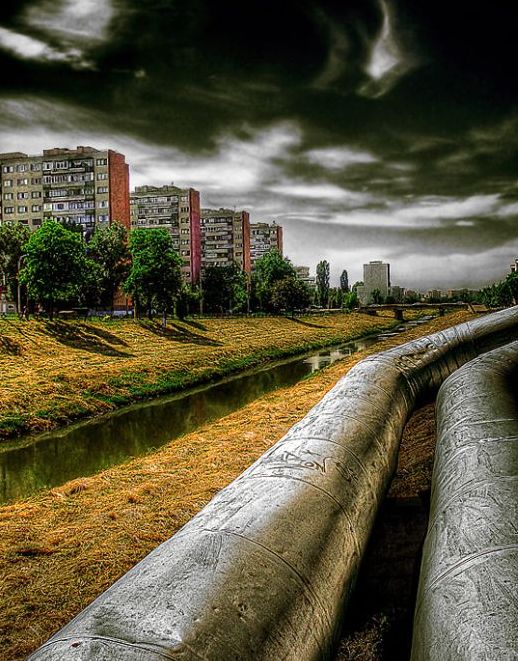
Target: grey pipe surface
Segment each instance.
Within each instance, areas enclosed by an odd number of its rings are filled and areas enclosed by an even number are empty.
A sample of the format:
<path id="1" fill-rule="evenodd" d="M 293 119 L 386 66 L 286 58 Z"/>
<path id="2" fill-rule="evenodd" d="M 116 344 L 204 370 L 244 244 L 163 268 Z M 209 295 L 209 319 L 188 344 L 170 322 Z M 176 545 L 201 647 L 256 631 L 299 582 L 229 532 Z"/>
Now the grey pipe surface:
<path id="1" fill-rule="evenodd" d="M 414 624 L 412 661 L 506 661 L 518 657 L 518 343 L 514 342 L 471 361 L 447 379 L 439 392 L 437 407 L 438 435 L 432 486 L 432 500 L 429 526 L 424 548 Z"/>
<path id="2" fill-rule="evenodd" d="M 339 631 L 343 610 L 349 598 L 376 514 L 395 470 L 401 433 L 418 396 L 437 388 L 448 375 L 476 355 L 518 337 L 518 306 L 428 336 L 362 360 L 288 433 L 230 485 L 217 494 L 205 508 L 171 538 L 148 555 L 30 657 L 31 661 L 80 659 L 146 661 L 163 659 L 220 661 L 235 660 L 307 660 L 328 658 Z"/>

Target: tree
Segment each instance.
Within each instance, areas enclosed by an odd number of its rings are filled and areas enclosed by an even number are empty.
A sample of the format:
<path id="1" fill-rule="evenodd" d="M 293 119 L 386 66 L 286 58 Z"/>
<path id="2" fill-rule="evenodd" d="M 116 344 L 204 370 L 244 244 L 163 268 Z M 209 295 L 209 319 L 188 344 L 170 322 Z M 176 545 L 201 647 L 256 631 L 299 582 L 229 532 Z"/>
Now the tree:
<path id="1" fill-rule="evenodd" d="M 115 222 L 108 226 L 96 228 L 90 241 L 87 245 L 87 254 L 95 263 L 97 267 L 96 271 L 98 288 L 98 293 L 100 305 L 113 310 L 113 304 L 115 295 L 122 283 L 128 276 L 130 268 L 130 256 L 128 246 L 128 232 L 122 224 Z"/>
<path id="2" fill-rule="evenodd" d="M 141 304 L 146 309 L 147 315 L 151 320 L 154 308 L 162 313 L 163 325 L 166 325 L 168 313 L 173 310 L 175 301 L 180 292 L 182 285 L 182 279 L 181 268 L 183 261 L 173 247 L 172 237 L 166 229 L 161 228 L 151 229 L 143 228 L 133 230 L 130 235 L 129 244 L 129 250 L 132 257 L 132 264 L 128 277 L 123 286 L 124 291 L 133 297 L 137 317 L 139 316 Z"/>
<path id="3" fill-rule="evenodd" d="M 375 304 L 382 304 L 384 301 L 383 295 L 379 289 L 374 289 L 371 294 L 371 302 Z"/>
<path id="4" fill-rule="evenodd" d="M 35 299 L 48 313 L 52 320 L 57 302 L 68 302 L 77 298 L 81 284 L 87 272 L 88 266 L 85 254 L 85 246 L 81 234 L 67 228 L 52 218 L 44 222 L 41 227 L 30 235 L 25 247 L 25 264 L 20 273 L 20 280 L 26 284 L 29 297 Z"/>
<path id="5" fill-rule="evenodd" d="M 349 287 L 348 274 L 347 270 L 343 270 L 340 277 L 340 288 L 344 293 L 348 293 L 350 289 Z"/>
<path id="6" fill-rule="evenodd" d="M 309 305 L 311 298 L 311 293 L 307 285 L 295 276 L 288 276 L 275 282 L 272 288 L 271 295 L 271 305 L 277 311 L 284 309 L 291 312 L 293 318 L 296 310 L 305 308 Z"/>
<path id="7" fill-rule="evenodd" d="M 322 307 L 328 307 L 329 291 L 330 265 L 326 260 L 322 260 L 317 264 L 316 271 L 316 282 L 319 302 Z"/>
<path id="8" fill-rule="evenodd" d="M 357 307 L 359 302 L 357 293 L 354 289 L 344 295 L 343 306 L 346 310 L 350 311 Z"/>
<path id="9" fill-rule="evenodd" d="M 342 307 L 344 294 L 346 295 L 341 288 L 331 288 L 329 291 L 329 307 L 333 309 L 340 308 Z"/>
<path id="10" fill-rule="evenodd" d="M 185 319 L 190 314 L 199 306 L 199 302 L 201 298 L 201 293 L 198 289 L 184 283 L 176 300 L 175 315 L 181 320 Z"/>
<path id="11" fill-rule="evenodd" d="M 11 298 L 17 300 L 18 281 L 20 261 L 26 244 L 30 235 L 30 231 L 27 226 L 17 223 L 4 223 L 0 225 L 0 284 L 7 284 Z"/>
<path id="12" fill-rule="evenodd" d="M 278 281 L 286 277 L 296 277 L 296 271 L 289 259 L 283 257 L 281 253 L 277 250 L 271 250 L 261 257 L 256 263 L 253 277 L 254 283 L 253 288 L 259 302 L 260 307 L 264 310 L 272 309 L 271 298 L 273 285 Z"/>
<path id="13" fill-rule="evenodd" d="M 247 299 L 246 276 L 237 264 L 233 264 L 225 267 L 219 266 L 210 266 L 205 271 L 202 282 L 202 288 L 204 305 L 204 309 L 211 312 L 240 311 L 246 309 Z"/>

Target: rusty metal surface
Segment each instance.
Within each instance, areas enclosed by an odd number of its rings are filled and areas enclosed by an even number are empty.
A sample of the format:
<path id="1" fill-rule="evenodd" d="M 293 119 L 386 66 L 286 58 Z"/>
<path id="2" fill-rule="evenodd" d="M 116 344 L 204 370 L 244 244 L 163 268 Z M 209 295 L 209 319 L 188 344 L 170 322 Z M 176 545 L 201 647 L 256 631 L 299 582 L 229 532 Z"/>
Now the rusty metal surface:
<path id="1" fill-rule="evenodd" d="M 379 507 L 395 469 L 402 430 L 419 394 L 436 389 L 451 372 L 481 352 L 518 336 L 518 308 L 513 308 L 415 341 L 367 359 L 356 365 L 311 411 L 253 465 L 218 495 L 175 535 L 151 553 L 30 657 L 31 661 L 88 659 L 105 660 L 203 659 L 213 661 L 240 660 L 309 660 L 329 657 Z"/>
<path id="2" fill-rule="evenodd" d="M 518 341 L 474 359 L 450 377 L 443 385 L 439 393 L 437 405 L 438 435 L 433 480 L 430 519 L 424 550 L 414 624 L 413 661 L 485 661 L 518 659 Z"/>

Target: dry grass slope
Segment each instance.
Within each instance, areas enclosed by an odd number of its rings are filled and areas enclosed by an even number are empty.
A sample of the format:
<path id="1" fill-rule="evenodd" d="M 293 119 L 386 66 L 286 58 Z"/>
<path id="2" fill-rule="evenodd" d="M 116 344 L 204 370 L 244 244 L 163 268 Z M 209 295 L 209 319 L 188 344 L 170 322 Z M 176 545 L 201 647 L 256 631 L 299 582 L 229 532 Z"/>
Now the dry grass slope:
<path id="1" fill-rule="evenodd" d="M 179 439 L 158 451 L 90 477 L 79 479 L 16 504 L 0 508 L 0 637 L 3 641 L 2 658 L 6 661 L 22 659 L 63 625 L 151 550 L 174 533 L 205 505 L 215 493 L 228 484 L 276 441 L 318 401 L 351 367 L 368 354 L 466 320 L 471 315 L 460 312 L 436 320 L 339 362 L 294 386 L 266 395 L 240 410 Z"/>
<path id="2" fill-rule="evenodd" d="M 275 358 L 378 331 L 395 323 L 391 317 L 374 317 L 358 314 L 289 319 L 281 317 L 256 318 L 205 319 L 198 321 L 170 322 L 165 332 L 157 323 L 124 321 L 102 322 L 12 322 L 0 319 L 0 439 L 26 432 L 45 430 L 76 419 L 102 413 L 133 401 L 170 392 Z"/>

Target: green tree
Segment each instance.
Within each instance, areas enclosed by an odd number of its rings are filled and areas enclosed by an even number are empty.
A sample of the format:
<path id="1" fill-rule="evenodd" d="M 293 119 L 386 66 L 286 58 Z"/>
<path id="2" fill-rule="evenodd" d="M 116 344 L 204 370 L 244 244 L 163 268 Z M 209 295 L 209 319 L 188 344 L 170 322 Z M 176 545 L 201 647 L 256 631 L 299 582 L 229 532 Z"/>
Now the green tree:
<path id="1" fill-rule="evenodd" d="M 90 259 L 95 262 L 99 301 L 100 305 L 113 310 L 114 298 L 123 281 L 128 277 L 130 266 L 130 257 L 128 245 L 128 232 L 122 224 L 115 222 L 108 226 L 96 228 L 90 241 L 87 245 L 87 253 Z"/>
<path id="2" fill-rule="evenodd" d="M 357 292 L 353 289 L 353 290 L 349 292 L 344 295 L 343 304 L 344 309 L 350 311 L 357 307 L 359 303 Z"/>
<path id="3" fill-rule="evenodd" d="M 154 308 L 162 313 L 163 326 L 166 325 L 168 313 L 173 310 L 176 299 L 181 291 L 182 283 L 181 267 L 184 262 L 173 247 L 172 238 L 168 231 L 162 228 L 150 229 L 134 229 L 130 234 L 129 249 L 132 259 L 132 264 L 128 277 L 123 286 L 124 291 L 133 297 L 137 317 L 140 316 L 140 307 L 143 306 L 147 313 L 148 318 L 152 318 Z"/>
<path id="4" fill-rule="evenodd" d="M 271 293 L 271 305 L 277 311 L 286 310 L 291 312 L 293 318 L 296 311 L 308 307 L 311 299 L 311 293 L 308 287 L 305 283 L 295 276 L 288 276 L 280 280 L 277 280 L 273 285 Z"/>
<path id="5" fill-rule="evenodd" d="M 204 309 L 209 312 L 214 312 L 241 311 L 246 309 L 247 303 L 247 286 L 246 276 L 237 264 L 233 264 L 225 267 L 219 266 L 211 266 L 206 269 L 202 281 L 202 286 Z"/>
<path id="6" fill-rule="evenodd" d="M 200 290 L 189 285 L 184 284 L 181 289 L 176 301 L 175 313 L 178 318 L 182 320 L 186 318 L 190 314 L 191 314 L 199 307 L 199 303 L 201 296 Z"/>
<path id="7" fill-rule="evenodd" d="M 340 277 L 340 288 L 344 293 L 348 293 L 350 289 L 349 284 L 348 278 L 348 274 L 347 270 L 343 270 Z"/>
<path id="8" fill-rule="evenodd" d="M 316 271 L 316 282 L 319 302 L 322 307 L 328 307 L 329 299 L 330 264 L 326 260 L 322 260 L 317 264 Z"/>
<path id="9" fill-rule="evenodd" d="M 25 260 L 24 267 L 20 273 L 20 280 L 26 284 L 29 297 L 37 301 L 48 313 L 52 320 L 57 303 L 77 300 L 81 284 L 87 274 L 88 264 L 85 254 L 85 245 L 81 234 L 66 228 L 60 223 L 53 219 L 49 219 L 44 222 L 41 227 L 30 235 L 25 247 Z"/>
<path id="10" fill-rule="evenodd" d="M 4 223 L 0 225 L 0 284 L 7 284 L 9 293 L 12 299 L 17 301 L 17 296 L 20 262 L 24 252 L 24 249 L 30 235 L 30 231 L 27 226 L 17 223 Z"/>
<path id="11" fill-rule="evenodd" d="M 384 302 L 384 298 L 380 290 L 378 289 L 374 289 L 371 294 L 370 299 L 372 303 L 377 304 L 381 304 Z"/>
<path id="12" fill-rule="evenodd" d="M 262 310 L 267 310 L 272 309 L 271 298 L 273 285 L 278 281 L 290 276 L 295 278 L 296 272 L 289 259 L 283 257 L 281 253 L 277 250 L 271 250 L 264 255 L 256 262 L 253 277 L 253 290 Z"/>
<path id="13" fill-rule="evenodd" d="M 346 294 L 341 288 L 331 288 L 329 291 L 329 307 L 333 309 L 341 308 L 343 304 L 343 299 Z"/>

